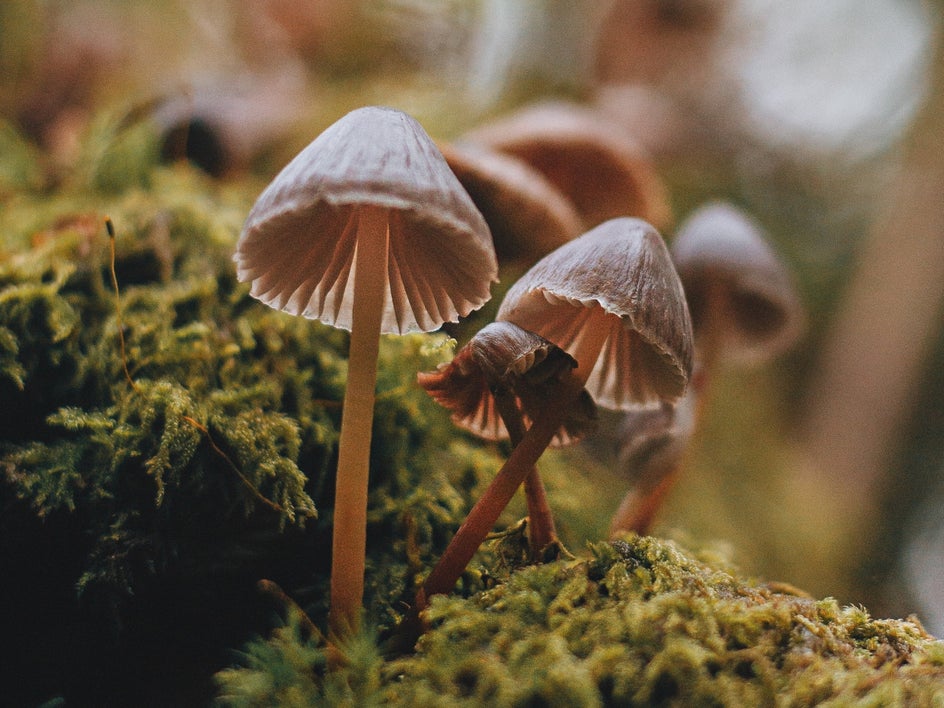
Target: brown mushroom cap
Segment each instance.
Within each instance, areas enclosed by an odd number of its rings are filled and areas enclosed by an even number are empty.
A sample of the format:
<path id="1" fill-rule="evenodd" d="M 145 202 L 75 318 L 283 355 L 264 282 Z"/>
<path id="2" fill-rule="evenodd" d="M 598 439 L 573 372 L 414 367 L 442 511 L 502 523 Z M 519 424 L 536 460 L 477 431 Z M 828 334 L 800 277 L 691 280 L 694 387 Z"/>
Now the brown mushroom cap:
<path id="1" fill-rule="evenodd" d="M 684 393 L 692 368 L 693 349 L 691 323 L 681 284 L 661 236 L 652 226 L 642 220 L 626 217 L 610 220 L 554 251 L 536 264 L 510 288 L 496 316 L 544 336 L 576 357 L 580 366 L 591 366 L 585 385 L 599 406 L 626 410 L 677 399 Z M 593 357 L 586 363 L 580 362 L 581 356 Z"/>
<path id="2" fill-rule="evenodd" d="M 484 217 L 490 228 L 499 262 L 521 262 L 528 265 L 584 231 L 582 220 L 570 200 L 539 172 L 515 157 L 495 151 L 483 145 L 462 142 L 439 145 L 447 162 Z"/>
<path id="3" fill-rule="evenodd" d="M 666 188 L 641 146 L 594 109 L 566 102 L 552 101 L 529 106 L 513 114 L 467 133 L 465 138 L 522 159 L 540 172 L 575 204 L 585 223 L 592 227 L 608 219 L 624 216 L 636 216 L 653 224 L 658 228 L 666 228 L 671 224 L 672 216 Z"/>
<path id="4" fill-rule="evenodd" d="M 494 322 L 485 326 L 457 353 L 452 362 L 440 366 L 436 371 L 418 374 L 418 382 L 439 404 L 452 412 L 453 421 L 459 426 L 485 439 L 492 440 L 509 439 L 509 433 L 496 407 L 495 396 L 499 388 L 506 389 L 515 396 L 517 406 L 527 427 L 545 406 L 548 397 L 555 395 L 555 380 L 563 372 L 572 370 L 577 365 L 572 357 L 548 340 L 508 322 Z M 582 437 L 595 425 L 596 411 L 592 398 L 585 390 L 563 423 L 551 444 L 559 446 L 569 444 Z"/>
<path id="5" fill-rule="evenodd" d="M 802 307 L 788 270 L 768 244 L 759 225 L 737 208 L 727 203 L 715 202 L 700 207 L 682 224 L 671 246 L 672 256 L 686 291 L 697 340 L 710 338 L 719 356 L 727 360 L 748 363 L 766 360 L 794 342 L 802 329 Z"/>
<path id="6" fill-rule="evenodd" d="M 329 127 L 285 167 L 259 197 L 246 220 L 234 257 L 240 281 L 252 281 L 251 294 L 274 308 L 346 329 L 351 329 L 351 296 L 355 279 L 354 258 L 359 213 L 365 209 L 385 209 L 390 242 L 382 333 L 429 331 L 469 313 L 490 299 L 489 284 L 497 280 L 497 263 L 487 225 L 435 145 L 416 120 L 399 111 L 378 106 L 354 110 Z"/>

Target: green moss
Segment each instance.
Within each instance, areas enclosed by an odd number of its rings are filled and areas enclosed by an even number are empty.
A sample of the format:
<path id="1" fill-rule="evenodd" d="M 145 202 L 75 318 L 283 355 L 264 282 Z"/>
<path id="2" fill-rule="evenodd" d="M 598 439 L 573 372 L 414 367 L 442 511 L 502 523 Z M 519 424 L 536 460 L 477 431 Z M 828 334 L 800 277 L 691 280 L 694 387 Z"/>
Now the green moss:
<path id="1" fill-rule="evenodd" d="M 435 597 L 427 614 L 432 627 L 418 642 L 415 654 L 385 661 L 374 655 L 370 663 L 371 704 L 414 706 L 779 705 L 938 705 L 944 698 L 944 643 L 926 634 L 916 621 L 875 620 L 859 607 L 840 607 L 833 599 L 816 600 L 769 586 L 750 583 L 691 556 L 671 543 L 648 537 L 628 536 L 614 543 L 591 545 L 589 558 L 518 569 L 496 586 L 468 597 Z M 228 705 L 271 705 L 286 693 L 260 689 L 258 672 L 267 673 L 257 661 L 245 668 L 228 670 L 217 677 Z M 337 676 L 324 671 L 324 661 L 310 661 L 292 667 L 290 683 L 316 705 L 346 671 L 365 671 L 362 664 L 350 665 Z M 296 643 L 284 644 L 284 632 L 251 644 L 250 653 L 273 652 L 268 661 L 283 668 L 300 651 Z M 317 642 L 309 638 L 301 644 L 317 654 Z"/>
<path id="2" fill-rule="evenodd" d="M 48 174 L 33 161 L 34 150 L 4 127 L 0 133 L 0 184 L 0 578 L 0 625 L 10 649 L 0 669 L 6 700 L 26 706 L 59 697 L 76 704 L 202 704 L 214 696 L 225 705 L 813 705 L 928 705 L 943 702 L 944 647 L 913 622 L 872 619 L 864 610 L 743 581 L 717 554 L 694 557 L 669 543 L 638 537 L 592 546 L 584 557 L 533 567 L 523 565 L 523 527 L 515 525 L 518 506 L 501 518 L 511 528 L 475 559 L 454 596 L 433 598 L 429 630 L 409 656 L 385 656 L 388 635 L 470 506 L 501 464 L 499 449 L 455 430 L 444 412 L 415 385 L 415 374 L 451 358 L 455 343 L 440 334 L 384 339 L 381 346 L 370 486 L 365 633 L 341 648 L 341 669 L 328 672 L 328 655 L 311 624 L 325 626 L 336 447 L 346 372 L 347 334 L 265 308 L 236 280 L 231 255 L 243 219 L 260 187 L 249 178 L 221 185 L 189 169 L 159 165 L 150 128 L 132 114 L 99 117 L 86 134 L 78 163 Z M 561 528 L 591 528 L 601 515 L 582 501 L 597 492 L 590 475 L 572 475 L 567 454 L 541 460 L 561 505 Z M 277 582 L 293 602 L 275 602 L 256 587 L 264 577 Z M 116 240 L 110 241 L 104 226 L 106 215 L 116 224 Z M 112 245 L 119 298 L 112 282 Z"/>
<path id="3" fill-rule="evenodd" d="M 158 165 L 148 126 L 134 120 L 105 118 L 95 121 L 80 152 L 85 160 L 43 185 L 20 179 L 0 210 L 0 507 L 3 511 L 0 572 L 20 580 L 3 595 L 3 622 L 17 642 L 33 630 L 24 618 L 49 611 L 29 589 L 44 584 L 76 635 L 61 646 L 62 677 L 79 685 L 71 695 L 81 697 L 99 678 L 123 685 L 122 668 L 144 660 L 147 627 L 207 635 L 197 679 L 183 671 L 178 682 L 200 682 L 207 693 L 210 677 L 226 660 L 224 651 L 269 628 L 271 606 L 253 590 L 260 577 L 276 579 L 319 625 L 325 620 L 336 447 L 346 373 L 347 333 L 271 310 L 248 295 L 248 286 L 236 282 L 232 253 L 241 224 L 259 187 L 249 182 L 220 185 L 189 169 Z M 448 416 L 414 384 L 416 373 L 451 358 L 453 342 L 441 335 L 386 338 L 382 343 L 371 475 L 367 604 L 369 623 L 383 628 L 395 621 L 397 603 L 413 594 L 416 580 L 442 550 L 476 491 L 500 464 L 494 450 L 468 438 L 455 440 Z M 102 653 L 67 666 L 70 642 L 101 643 Z M 26 651 L 13 670 L 40 659 Z M 148 606 L 156 593 L 177 604 Z M 104 226 L 110 216 L 117 234 L 112 244 Z M 167 612 L 196 617 L 197 629 Z M 112 245 L 119 298 L 112 282 Z M 67 689 L 57 677 L 51 691 Z"/>

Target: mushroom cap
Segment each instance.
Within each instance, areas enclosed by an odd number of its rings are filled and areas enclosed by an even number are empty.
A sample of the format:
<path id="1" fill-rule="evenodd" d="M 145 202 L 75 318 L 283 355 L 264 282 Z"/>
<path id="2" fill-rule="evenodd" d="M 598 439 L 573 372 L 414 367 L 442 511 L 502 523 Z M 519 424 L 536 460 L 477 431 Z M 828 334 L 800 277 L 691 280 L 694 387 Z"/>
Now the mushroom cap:
<path id="1" fill-rule="evenodd" d="M 440 366 L 436 371 L 418 374 L 418 382 L 439 404 L 452 412 L 453 421 L 459 426 L 485 439 L 492 440 L 508 439 L 509 433 L 496 407 L 495 395 L 498 388 L 505 388 L 513 394 L 526 426 L 530 426 L 535 416 L 544 408 L 549 397 L 555 395 L 557 378 L 575 367 L 576 361 L 560 348 L 542 337 L 508 322 L 494 322 L 485 326 L 457 353 L 452 362 Z M 596 423 L 596 408 L 590 395 L 584 389 L 551 443 L 558 446 L 572 443 L 587 433 Z"/>
<path id="2" fill-rule="evenodd" d="M 711 338 L 719 356 L 728 361 L 755 363 L 768 359 L 794 342 L 803 328 L 802 306 L 788 270 L 766 241 L 760 226 L 743 212 L 728 203 L 714 202 L 702 206 L 690 215 L 680 227 L 671 247 L 672 256 L 686 292 L 696 338 Z"/>
<path id="3" fill-rule="evenodd" d="M 601 113 L 589 107 L 561 101 L 549 101 L 533 105 L 467 133 L 465 139 L 485 145 L 523 160 L 540 172 L 575 204 L 585 223 L 591 227 L 611 218 L 630 216 L 642 218 L 660 228 L 667 228 L 673 221 L 667 190 L 641 145 L 614 125 Z"/>
<path id="4" fill-rule="evenodd" d="M 257 200 L 245 222 L 234 257 L 239 281 L 252 281 L 251 294 L 274 308 L 350 330 L 358 216 L 365 208 L 386 210 L 389 233 L 387 285 L 381 331 L 387 333 L 430 331 L 471 312 L 490 299 L 489 285 L 497 280 L 497 262 L 487 224 L 433 142 L 414 118 L 392 108 L 366 107 L 351 112 L 326 129 L 275 177 Z"/>
<path id="5" fill-rule="evenodd" d="M 584 231 L 583 223 L 572 202 L 539 172 L 518 158 L 492 150 L 486 146 L 463 141 L 456 143 L 439 145 L 447 162 L 484 217 L 490 228 L 499 262 L 521 262 L 528 265 Z"/>
<path id="6" fill-rule="evenodd" d="M 599 406 L 614 409 L 629 410 L 679 398 L 684 393 L 692 369 L 693 351 L 691 323 L 681 284 L 661 236 L 650 224 L 635 218 L 624 217 L 605 222 L 546 256 L 509 289 L 496 317 L 537 333 L 575 355 L 584 337 L 602 341 L 585 386 Z"/>

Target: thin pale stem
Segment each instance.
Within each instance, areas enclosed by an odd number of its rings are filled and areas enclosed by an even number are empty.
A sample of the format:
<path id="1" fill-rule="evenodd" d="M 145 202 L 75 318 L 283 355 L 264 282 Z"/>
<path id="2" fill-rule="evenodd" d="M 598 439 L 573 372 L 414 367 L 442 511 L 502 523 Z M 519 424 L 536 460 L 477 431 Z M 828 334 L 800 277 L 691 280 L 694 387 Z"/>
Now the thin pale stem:
<path id="1" fill-rule="evenodd" d="M 363 600 L 369 461 L 378 354 L 384 299 L 387 283 L 388 233 L 387 212 L 381 209 L 364 210 L 359 214 L 354 266 L 353 304 L 348 377 L 343 406 L 337 470 L 333 532 L 329 624 L 330 633 L 337 637 L 347 636 L 357 630 Z"/>
<path id="2" fill-rule="evenodd" d="M 524 480 L 524 491 L 528 510 L 530 541 L 532 558 L 540 558 L 544 549 L 558 541 L 554 520 L 548 501 L 545 488 L 537 468 L 533 466 Z M 517 446 L 521 441 L 526 431 L 520 411 L 515 403 L 514 396 L 510 391 L 500 390 L 495 393 L 496 407 L 509 433 L 510 440 L 513 446 Z"/>

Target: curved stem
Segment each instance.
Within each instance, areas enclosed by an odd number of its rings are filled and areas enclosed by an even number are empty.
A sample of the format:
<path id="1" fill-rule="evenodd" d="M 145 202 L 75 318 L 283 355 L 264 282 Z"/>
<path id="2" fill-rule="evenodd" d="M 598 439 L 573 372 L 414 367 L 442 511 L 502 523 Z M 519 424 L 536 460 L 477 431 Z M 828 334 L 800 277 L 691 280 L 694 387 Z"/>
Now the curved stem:
<path id="1" fill-rule="evenodd" d="M 527 504 L 531 553 L 533 559 L 538 559 L 545 548 L 558 541 L 554 519 L 548 503 L 545 487 L 536 467 L 531 467 L 524 481 L 524 491 Z M 514 400 L 514 395 L 503 389 L 494 393 L 496 407 L 509 433 L 510 440 L 513 446 L 517 446 L 521 441 L 526 431 L 520 412 Z"/>
<path id="2" fill-rule="evenodd" d="M 330 632 L 338 638 L 357 631 L 363 598 L 369 461 L 378 354 L 384 299 L 387 283 L 387 253 L 389 236 L 386 210 L 372 209 L 359 213 L 354 262 L 353 304 L 348 377 L 344 400 L 339 445 L 333 528 L 329 623 Z"/>
<path id="3" fill-rule="evenodd" d="M 582 383 L 573 376 L 565 376 L 562 381 L 563 389 L 552 405 L 546 408 L 524 435 L 483 495 L 474 506 L 417 594 L 414 611 L 419 612 L 425 607 L 427 599 L 434 594 L 443 594 L 452 590 L 462 573 L 512 497 L 553 437 L 582 389 Z"/>

